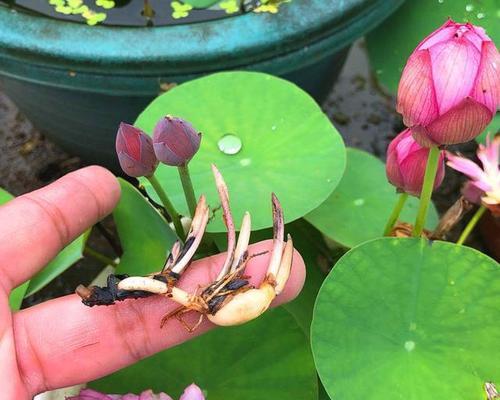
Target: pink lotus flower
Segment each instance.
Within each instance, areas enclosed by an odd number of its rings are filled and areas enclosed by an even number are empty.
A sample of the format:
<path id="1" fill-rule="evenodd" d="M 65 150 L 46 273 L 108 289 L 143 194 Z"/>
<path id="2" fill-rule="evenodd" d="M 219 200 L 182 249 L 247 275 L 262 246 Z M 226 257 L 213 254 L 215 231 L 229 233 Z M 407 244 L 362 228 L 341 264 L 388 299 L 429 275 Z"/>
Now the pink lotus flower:
<path id="1" fill-rule="evenodd" d="M 177 117 L 166 116 L 159 121 L 154 129 L 153 138 L 154 149 L 156 156 L 161 162 L 171 166 L 178 166 L 185 165 L 195 154 L 199 149 L 201 138 L 201 134 L 197 132 L 189 122 Z"/>
<path id="2" fill-rule="evenodd" d="M 410 56 L 404 69 L 398 88 L 397 111 L 403 115 L 405 125 L 411 128 L 415 138 L 422 146 L 463 143 L 471 140 L 483 131 L 495 114 L 500 100 L 500 55 L 495 45 L 482 28 L 469 23 L 461 24 L 448 20 L 445 24 L 422 41 Z"/>
<path id="3" fill-rule="evenodd" d="M 153 146 L 151 138 L 141 130 L 131 125 L 122 122 L 119 127 L 116 138 L 116 150 L 121 168 L 128 175 L 133 177 L 148 176 L 153 174 L 158 164 L 156 157 L 153 150 Z"/>
<path id="4" fill-rule="evenodd" d="M 406 129 L 397 136 L 389 145 L 387 153 L 386 172 L 389 182 L 395 186 L 401 191 L 419 197 L 422 190 L 427 160 L 430 150 L 417 143 L 413 137 L 411 129 Z M 436 188 L 442 183 L 444 176 L 444 152 L 441 152 L 434 188 Z"/>
<path id="5" fill-rule="evenodd" d="M 488 136 L 486 146 L 480 144 L 477 155 L 482 164 L 482 168 L 471 160 L 447 152 L 447 165 L 456 170 L 463 173 L 471 179 L 465 186 L 463 192 L 465 198 L 470 201 L 478 204 L 482 203 L 487 207 L 496 215 L 500 215 L 500 173 L 499 164 L 500 142 L 500 135 L 491 140 Z"/>

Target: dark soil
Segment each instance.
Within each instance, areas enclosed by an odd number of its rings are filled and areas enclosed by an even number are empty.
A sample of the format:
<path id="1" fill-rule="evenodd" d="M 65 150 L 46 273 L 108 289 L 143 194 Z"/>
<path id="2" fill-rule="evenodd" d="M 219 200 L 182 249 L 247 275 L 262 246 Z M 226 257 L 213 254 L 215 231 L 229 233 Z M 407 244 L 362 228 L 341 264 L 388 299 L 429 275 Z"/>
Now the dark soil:
<path id="1" fill-rule="evenodd" d="M 362 41 L 354 45 L 342 74 L 323 106 L 325 111 L 342 135 L 347 145 L 368 151 L 383 159 L 389 142 L 398 133 L 404 129 L 400 116 L 395 112 L 395 99 L 381 91 L 372 80 Z M 17 195 L 39 188 L 55 180 L 66 173 L 85 165 L 81 160 L 66 153 L 39 133 L 24 116 L 20 114 L 11 101 L 2 93 L 0 87 L 0 147 L 2 151 L 0 159 L 0 186 Z M 51 285 L 25 301 L 24 307 L 47 299 L 72 292 L 79 283 L 88 283 L 95 276 L 102 266 L 99 262 L 87 257 L 58 277 Z M 433 198 L 440 213 L 446 211 L 455 201 L 459 195 L 464 177 L 448 168 L 445 180 Z M 114 259 L 117 255 L 103 235 L 95 228 L 88 243 L 91 247 Z M 458 147 L 461 152 L 470 157 L 475 155 L 476 144 L 472 142 Z M 477 234 L 473 234 L 468 243 L 482 250 L 483 246 Z M 103 224 L 107 230 L 113 232 L 113 224 L 109 217 Z M 463 222 L 450 236 L 451 240 L 455 239 L 464 225 Z M 82 276 L 88 276 L 87 281 L 82 282 Z M 465 219 L 470 219 L 471 212 Z"/>

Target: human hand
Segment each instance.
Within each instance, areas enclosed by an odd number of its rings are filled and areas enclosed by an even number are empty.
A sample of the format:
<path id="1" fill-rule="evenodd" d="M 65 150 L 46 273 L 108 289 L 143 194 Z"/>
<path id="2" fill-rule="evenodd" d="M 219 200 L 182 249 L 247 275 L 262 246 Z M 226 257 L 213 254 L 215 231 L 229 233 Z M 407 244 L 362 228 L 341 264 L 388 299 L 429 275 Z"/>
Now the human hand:
<path id="1" fill-rule="evenodd" d="M 76 171 L 41 189 L 19 197 L 0 207 L 0 385 L 3 399 L 31 399 L 35 394 L 57 388 L 90 381 L 122 368 L 152 354 L 185 341 L 214 327 L 206 319 L 194 333 L 189 333 L 175 320 L 169 321 L 162 330 L 159 326 L 161 318 L 177 307 L 176 303 L 159 296 L 136 300 L 130 300 L 108 307 L 89 308 L 82 305 L 79 297 L 75 295 L 64 296 L 15 313 L 10 312 L 8 297 L 11 290 L 27 280 L 41 269 L 66 245 L 113 209 L 119 198 L 119 186 L 114 176 L 103 168 L 93 166 Z M 180 287 L 192 292 L 199 286 L 214 280 L 225 258 L 222 254 L 196 261 L 179 282 Z M 295 297 L 302 287 L 306 275 L 302 257 L 295 251 L 291 275 L 283 292 L 272 305 L 278 305 Z M 267 255 L 250 259 L 246 271 L 252 284 L 258 284 L 263 279 L 268 262 Z M 250 255 L 271 249 L 271 240 L 249 246 Z M 196 314 L 185 318 L 197 320 Z"/>

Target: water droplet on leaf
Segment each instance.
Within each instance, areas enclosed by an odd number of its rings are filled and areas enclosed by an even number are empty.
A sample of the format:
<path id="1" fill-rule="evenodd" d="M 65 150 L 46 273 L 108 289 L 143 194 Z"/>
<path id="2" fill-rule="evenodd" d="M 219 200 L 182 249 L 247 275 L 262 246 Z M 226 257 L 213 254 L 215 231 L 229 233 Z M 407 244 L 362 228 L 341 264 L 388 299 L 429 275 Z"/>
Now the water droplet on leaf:
<path id="1" fill-rule="evenodd" d="M 240 160 L 240 165 L 243 166 L 247 166 L 251 164 L 251 159 L 249 158 L 245 158 Z"/>
<path id="2" fill-rule="evenodd" d="M 364 205 L 365 201 L 364 199 L 360 198 L 356 199 L 353 202 L 355 206 L 360 206 Z"/>
<path id="3" fill-rule="evenodd" d="M 237 136 L 233 134 L 226 134 L 221 137 L 217 143 L 219 150 L 225 154 L 232 155 L 236 154 L 240 151 L 242 147 L 242 143 L 241 139 Z"/>
<path id="4" fill-rule="evenodd" d="M 415 342 L 413 341 L 406 341 L 404 345 L 404 347 L 408 352 L 412 352 L 410 351 L 414 350 L 415 346 Z"/>
<path id="5" fill-rule="evenodd" d="M 474 7 L 472 4 L 467 4 L 465 8 L 467 12 L 469 12 L 473 11 Z"/>

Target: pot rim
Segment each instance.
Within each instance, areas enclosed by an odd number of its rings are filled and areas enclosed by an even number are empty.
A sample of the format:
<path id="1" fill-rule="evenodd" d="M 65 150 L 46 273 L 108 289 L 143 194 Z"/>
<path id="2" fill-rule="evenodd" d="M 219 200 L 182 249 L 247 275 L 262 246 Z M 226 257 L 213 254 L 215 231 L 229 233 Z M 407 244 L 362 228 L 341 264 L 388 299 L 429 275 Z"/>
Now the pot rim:
<path id="1" fill-rule="evenodd" d="M 190 74 L 232 68 L 263 62 L 272 58 L 306 48 L 310 45 L 328 38 L 330 43 L 330 54 L 348 45 L 379 23 L 399 6 L 405 0 L 356 0 L 340 2 L 336 0 L 295 0 L 282 6 L 278 14 L 250 13 L 235 17 L 190 24 L 149 28 L 98 26 L 89 26 L 15 11 L 0 6 L 0 61 L 3 57 L 7 62 L 25 62 L 55 69 L 92 73 L 103 73 L 103 65 L 114 75 L 120 74 L 149 75 Z"/>

